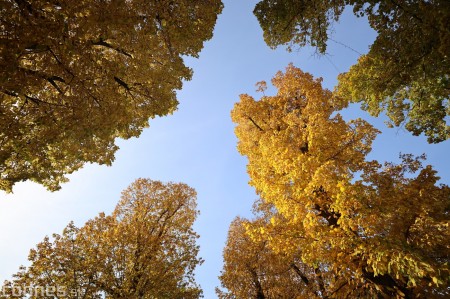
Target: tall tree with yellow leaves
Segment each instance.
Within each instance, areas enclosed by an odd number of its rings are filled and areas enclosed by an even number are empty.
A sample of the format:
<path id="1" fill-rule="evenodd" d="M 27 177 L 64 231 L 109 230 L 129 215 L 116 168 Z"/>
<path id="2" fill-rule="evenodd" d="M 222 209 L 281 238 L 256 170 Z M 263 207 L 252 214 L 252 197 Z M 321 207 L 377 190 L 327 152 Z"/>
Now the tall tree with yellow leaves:
<path id="1" fill-rule="evenodd" d="M 338 112 L 346 103 L 321 86 L 321 81 L 291 65 L 283 73 L 279 72 L 271 82 L 279 90 L 275 96 L 263 96 L 259 101 L 248 95 L 242 95 L 232 112 L 232 119 L 237 125 L 235 133 L 239 139 L 238 150 L 248 158 L 248 172 L 251 178 L 250 183 L 260 195 L 264 204 L 273 206 L 277 213 L 270 213 L 263 207 L 261 212 L 271 218 L 264 227 L 247 230 L 254 240 L 264 239 L 275 252 L 282 252 L 289 255 L 297 252 L 302 262 L 315 269 L 332 273 L 337 279 L 326 284 L 321 296 L 381 297 L 444 297 L 449 295 L 450 235 L 448 231 L 450 199 L 450 187 L 436 183 L 439 178 L 430 166 L 422 167 L 421 159 L 403 154 L 401 164 L 387 163 L 383 166 L 376 161 L 365 161 L 378 131 L 365 121 L 360 119 L 345 122 Z M 260 90 L 264 90 L 266 83 L 260 82 Z"/>
<path id="2" fill-rule="evenodd" d="M 28 268 L 22 268 L 15 276 L 14 280 L 5 284 L 4 289 L 12 295 L 6 298 L 24 298 L 28 295 L 33 295 L 37 298 L 50 298 L 45 294 L 39 294 L 40 290 L 64 293 L 67 298 L 187 298 L 199 298 L 202 292 L 194 278 L 194 268 L 203 261 L 197 257 L 199 248 L 196 244 L 197 234 L 193 231 L 192 226 L 198 214 L 196 207 L 196 193 L 192 188 L 180 183 L 163 183 L 146 179 L 138 179 L 122 193 L 122 197 L 111 216 L 102 213 L 97 217 L 89 221 L 82 228 L 76 228 L 71 222 L 61 235 L 54 235 L 54 241 L 47 238 L 31 251 L 29 257 L 31 264 Z M 20 296 L 13 297 L 13 290 L 22 292 Z"/>
<path id="3" fill-rule="evenodd" d="M 21 181 L 31 180 L 44 185 L 50 190 L 57 190 L 62 182 L 67 181 L 65 175 L 78 169 L 88 162 L 111 165 L 117 148 L 115 138 L 129 138 L 139 136 L 143 128 L 147 127 L 149 118 L 166 115 L 175 111 L 177 106 L 176 91 L 182 87 L 182 82 L 191 78 L 192 72 L 183 62 L 183 56 L 197 57 L 205 41 L 211 38 L 216 19 L 222 8 L 221 0 L 177 0 L 173 1 L 121 0 L 108 1 L 98 0 L 44 0 L 0 0 L 0 127 L 0 189 L 10 192 L 14 184 Z"/>
<path id="4" fill-rule="evenodd" d="M 348 100 L 362 103 L 362 108 L 377 116 L 380 112 L 385 111 L 390 120 L 389 125 L 398 126 L 404 124 L 406 129 L 415 135 L 426 134 L 429 143 L 441 142 L 450 138 L 450 127 L 448 123 L 450 112 L 450 83 L 449 79 L 450 61 L 450 2 L 446 0 L 425 1 L 421 0 L 406 1 L 390 0 L 326 0 L 322 1 L 310 0 L 262 0 L 256 6 L 254 11 L 264 31 L 264 39 L 270 47 L 287 44 L 291 47 L 295 45 L 303 46 L 308 44 L 316 47 L 319 53 L 325 54 L 330 34 L 330 26 L 339 19 L 345 7 L 350 6 L 357 17 L 366 16 L 370 25 L 378 34 L 367 55 L 362 55 L 356 64 L 346 73 L 340 75 L 337 92 Z"/>

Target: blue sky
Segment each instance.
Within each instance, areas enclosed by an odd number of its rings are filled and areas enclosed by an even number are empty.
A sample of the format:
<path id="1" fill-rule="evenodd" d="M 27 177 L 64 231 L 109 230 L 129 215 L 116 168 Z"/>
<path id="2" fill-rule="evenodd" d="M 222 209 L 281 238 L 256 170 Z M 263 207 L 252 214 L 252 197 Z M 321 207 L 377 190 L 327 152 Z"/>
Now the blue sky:
<path id="1" fill-rule="evenodd" d="M 325 87 L 332 89 L 336 82 L 337 73 L 345 71 L 356 61 L 358 54 L 339 43 L 346 45 L 361 53 L 366 52 L 375 35 L 363 19 L 356 19 L 348 10 L 335 27 L 334 39 L 338 43 L 329 41 L 328 56 L 316 57 L 312 48 L 307 48 L 289 53 L 283 49 L 272 50 L 265 45 L 260 27 L 252 12 L 257 0 L 231 1 L 224 1 L 225 7 L 218 20 L 212 40 L 208 41 L 198 59 L 185 59 L 194 71 L 193 79 L 185 84 L 179 95 L 180 107 L 173 115 L 153 120 L 139 138 L 118 142 L 120 148 L 112 167 L 89 165 L 69 177 L 71 181 L 63 185 L 60 191 L 51 194 L 39 185 L 29 182 L 17 184 L 13 194 L 0 193 L 0 280 L 9 279 L 21 264 L 27 264 L 28 251 L 47 235 L 60 232 L 72 219 L 79 227 L 102 211 L 110 213 L 118 202 L 121 191 L 137 178 L 141 177 L 164 181 L 184 182 L 198 191 L 198 207 L 201 213 L 194 227 L 200 235 L 201 257 L 206 261 L 197 271 L 197 280 L 203 288 L 205 298 L 216 298 L 214 288 L 220 284 L 217 278 L 222 267 L 222 252 L 230 222 L 237 216 L 251 217 L 251 205 L 257 197 L 253 189 L 247 185 L 246 160 L 236 150 L 236 138 L 233 131 L 234 126 L 230 119 L 230 112 L 235 102 L 239 101 L 239 94 L 246 93 L 259 97 L 255 91 L 255 83 L 262 80 L 269 81 L 278 70 L 283 70 L 290 62 L 317 77 L 323 77 Z M 374 149 L 369 158 L 385 161 L 398 161 L 399 153 L 427 154 L 429 163 L 437 169 L 444 183 L 450 184 L 450 169 L 447 156 L 450 151 L 449 141 L 436 145 L 428 145 L 424 137 L 413 137 L 402 128 L 386 129 L 381 118 L 372 118 L 354 106 L 343 113 L 347 119 L 363 117 L 383 131 L 374 144 Z"/>

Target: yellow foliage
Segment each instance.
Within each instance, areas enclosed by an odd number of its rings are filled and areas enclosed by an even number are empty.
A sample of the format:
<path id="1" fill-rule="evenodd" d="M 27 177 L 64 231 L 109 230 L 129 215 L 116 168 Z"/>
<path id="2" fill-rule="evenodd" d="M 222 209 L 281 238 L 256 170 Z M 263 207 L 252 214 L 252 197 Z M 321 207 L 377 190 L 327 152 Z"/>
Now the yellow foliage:
<path id="1" fill-rule="evenodd" d="M 116 137 L 126 139 L 139 136 L 143 129 L 149 125 L 149 119 L 173 113 L 177 106 L 176 91 L 182 87 L 182 81 L 191 79 L 192 71 L 183 63 L 183 56 L 197 57 L 205 40 L 211 38 L 216 19 L 222 8 L 221 0 L 192 0 L 156 1 L 138 0 L 116 1 L 67 0 L 51 1 L 24 1 L 2 0 L 0 26 L 2 32 L 0 39 L 0 189 L 10 192 L 15 183 L 26 180 L 31 180 L 44 185 L 50 190 L 57 190 L 62 182 L 67 181 L 65 175 L 73 172 L 88 162 L 110 165 L 118 148 L 115 144 Z"/>
<path id="2" fill-rule="evenodd" d="M 421 158 L 415 158 L 410 155 L 402 155 L 400 164 L 387 163 L 383 166 L 376 161 L 366 161 L 366 156 L 378 131 L 362 119 L 345 122 L 337 112 L 346 105 L 333 94 L 321 87 L 320 81 L 289 64 L 285 73 L 278 72 L 272 81 L 278 92 L 273 96 L 263 96 L 258 101 L 247 95 L 243 95 L 232 111 L 232 119 L 237 125 L 235 131 L 239 139 L 238 150 L 248 158 L 248 172 L 250 176 L 250 183 L 261 197 L 256 212 L 266 219 L 267 223 L 247 227 L 248 234 L 256 242 L 265 241 L 273 252 L 290 256 L 294 255 L 308 266 L 345 278 L 355 297 L 379 294 L 394 297 L 401 293 L 411 296 L 415 294 L 436 294 L 448 292 L 448 264 L 442 263 L 450 258 L 448 224 L 450 220 L 447 210 L 450 203 L 450 187 L 436 185 L 438 178 L 430 166 L 422 167 Z M 325 288 L 330 295 L 338 289 Z M 430 288 L 427 281 L 434 281 Z"/>
<path id="3" fill-rule="evenodd" d="M 62 235 L 54 234 L 52 243 L 48 237 L 29 253 L 30 266 L 19 271 L 12 282 L 6 282 L 3 289 L 6 294 L 15 290 L 8 286 L 14 285 L 23 292 L 22 296 L 9 296 L 4 298 L 53 298 L 52 294 L 33 297 L 34 289 L 39 287 L 54 288 L 64 292 L 63 298 L 127 298 L 131 299 L 170 298 L 182 298 L 191 299 L 200 298 L 202 292 L 194 279 L 194 269 L 203 261 L 197 257 L 199 248 L 196 244 L 197 234 L 191 229 L 198 214 L 196 207 L 196 191 L 184 184 L 178 183 L 163 183 L 146 179 L 138 179 L 125 190 L 112 215 L 107 216 L 103 213 L 90 220 L 83 227 L 77 228 L 72 222 L 65 228 Z"/>

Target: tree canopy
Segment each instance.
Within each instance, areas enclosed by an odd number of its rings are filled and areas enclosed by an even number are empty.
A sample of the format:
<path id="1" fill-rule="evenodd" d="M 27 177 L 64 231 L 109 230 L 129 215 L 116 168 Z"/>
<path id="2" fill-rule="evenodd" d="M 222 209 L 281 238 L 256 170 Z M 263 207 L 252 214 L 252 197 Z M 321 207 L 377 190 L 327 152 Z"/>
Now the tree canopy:
<path id="1" fill-rule="evenodd" d="M 291 65 L 283 73 L 279 72 L 271 82 L 279 90 L 275 96 L 263 96 L 258 101 L 248 95 L 242 95 L 232 112 L 232 119 L 237 125 L 235 131 L 239 140 L 238 151 L 247 157 L 250 182 L 262 199 L 255 210 L 265 219 L 260 225 L 247 225 L 247 234 L 258 244 L 263 241 L 274 253 L 296 258 L 307 266 L 303 276 L 307 278 L 312 269 L 323 276 L 314 286 L 306 286 L 320 298 L 339 297 L 407 297 L 444 298 L 449 295 L 449 280 L 450 242 L 449 226 L 450 187 L 438 184 L 439 178 L 431 166 L 422 166 L 422 157 L 403 154 L 399 164 L 365 160 L 378 131 L 362 119 L 344 121 L 339 113 L 345 102 L 328 90 L 322 88 L 321 81 Z M 235 242 L 229 240 L 224 254 L 230 256 Z M 260 90 L 264 91 L 266 82 L 259 82 Z"/>
<path id="2" fill-rule="evenodd" d="M 29 259 L 31 264 L 28 268 L 23 267 L 14 277 L 14 281 L 6 282 L 3 290 L 10 293 L 9 298 L 26 298 L 31 295 L 35 298 L 52 298 L 48 292 L 64 294 L 63 298 L 192 298 L 200 298 L 202 292 L 199 286 L 195 283 L 194 270 L 203 261 L 197 257 L 199 248 L 196 244 L 197 234 L 191 229 L 197 216 L 195 190 L 182 183 L 171 183 L 165 184 L 147 179 L 138 179 L 122 193 L 121 199 L 111 215 L 107 217 L 103 212 L 79 229 L 72 222 L 66 227 L 61 235 L 55 233 L 52 240 L 47 237 L 30 252 Z"/>
<path id="3" fill-rule="evenodd" d="M 279 45 L 302 46 L 309 44 L 316 47 L 319 53 L 325 54 L 332 24 L 338 21 L 346 5 L 352 6 L 354 14 L 359 17 L 366 16 L 370 25 L 378 34 L 368 53 L 361 56 L 357 63 L 346 73 L 340 75 L 336 92 L 347 100 L 362 103 L 362 108 L 377 116 L 384 110 L 389 118 L 389 126 L 399 126 L 404 124 L 406 129 L 415 135 L 426 134 L 430 143 L 437 143 L 450 138 L 450 127 L 447 122 L 450 112 L 449 96 L 450 92 L 450 28 L 448 24 L 450 16 L 450 2 L 445 0 L 422 1 L 354 0 L 322 1 L 304 0 L 263 0 L 257 4 L 254 11 L 264 31 L 264 37 L 267 44 L 273 48 Z"/>
<path id="4" fill-rule="evenodd" d="M 223 255 L 224 259 L 224 267 L 220 277 L 221 285 L 227 290 L 215 289 L 220 299 L 249 298 L 261 299 L 268 298 L 313 298 L 316 294 L 314 285 L 317 282 L 316 275 L 313 268 L 306 265 L 299 259 L 299 255 L 279 253 L 275 252 L 264 239 L 252 239 L 247 230 L 251 228 L 256 228 L 261 229 L 267 225 L 267 219 L 261 218 L 251 221 L 238 217 L 231 223 L 226 244 Z"/>
<path id="5" fill-rule="evenodd" d="M 66 179 L 65 175 L 78 169 L 88 162 L 111 165 L 116 149 L 115 138 L 128 138 L 138 136 L 151 118 L 172 113 L 177 107 L 176 91 L 182 87 L 182 82 L 191 78 L 192 72 L 183 62 L 183 56 L 197 57 L 205 41 L 211 38 L 216 19 L 222 8 L 221 0 L 202 0 L 148 1 L 140 0 L 94 1 L 88 0 L 70 1 L 1 0 L 0 5 L 0 109 L 0 189 L 10 191 L 16 182 L 30 180 L 43 184 L 50 190 L 57 190 Z"/>

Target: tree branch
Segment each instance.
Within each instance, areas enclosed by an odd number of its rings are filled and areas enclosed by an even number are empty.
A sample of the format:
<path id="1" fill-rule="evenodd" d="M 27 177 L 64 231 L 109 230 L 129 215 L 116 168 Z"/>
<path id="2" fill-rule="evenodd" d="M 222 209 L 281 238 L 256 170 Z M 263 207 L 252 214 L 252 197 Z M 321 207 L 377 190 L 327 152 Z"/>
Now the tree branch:
<path id="1" fill-rule="evenodd" d="M 129 57 L 132 58 L 134 57 L 129 53 L 123 49 L 118 47 L 115 47 L 101 38 L 97 41 L 91 41 L 92 45 L 99 46 L 101 46 L 114 50 L 119 53 Z"/>
<path id="2" fill-rule="evenodd" d="M 130 91 L 130 88 L 128 84 L 119 78 L 115 76 L 114 75 L 114 80 L 120 85 L 123 87 L 128 91 Z"/>
<path id="3" fill-rule="evenodd" d="M 374 273 L 370 272 L 369 272 L 363 267 L 362 269 L 363 273 L 363 277 L 375 284 L 383 287 L 384 291 L 382 292 L 391 297 L 395 297 L 396 293 L 395 290 L 399 290 L 405 294 L 404 298 L 407 299 L 412 298 L 412 296 L 411 291 L 404 286 L 400 286 L 389 274 L 377 275 L 375 277 Z"/>
<path id="4" fill-rule="evenodd" d="M 293 262 L 290 266 L 291 266 L 291 267 L 301 279 L 306 285 L 309 285 L 309 280 L 301 271 Z"/>
<path id="5" fill-rule="evenodd" d="M 346 281 L 342 284 L 336 289 L 327 296 L 323 297 L 326 298 L 324 299 L 331 298 L 331 296 L 335 294 L 339 291 L 345 286 L 349 283 Z"/>
<path id="6" fill-rule="evenodd" d="M 259 130 L 263 132 L 264 131 L 253 119 L 249 116 L 246 117 L 259 129 Z"/>

